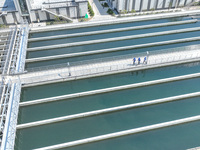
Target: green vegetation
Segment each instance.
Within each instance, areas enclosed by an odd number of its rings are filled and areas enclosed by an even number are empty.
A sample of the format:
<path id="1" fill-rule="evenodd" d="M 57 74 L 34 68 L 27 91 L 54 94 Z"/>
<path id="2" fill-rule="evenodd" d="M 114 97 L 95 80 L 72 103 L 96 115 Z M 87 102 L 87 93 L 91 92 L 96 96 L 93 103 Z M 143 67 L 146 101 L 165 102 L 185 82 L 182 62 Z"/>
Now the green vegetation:
<path id="1" fill-rule="evenodd" d="M 107 11 L 107 13 L 113 16 L 115 16 L 115 14 L 112 9 L 109 8 Z"/>
<path id="2" fill-rule="evenodd" d="M 51 21 L 47 21 L 46 24 L 47 25 L 52 25 L 59 24 L 72 23 L 72 21 L 67 20 L 63 20 L 63 19 L 57 16 L 55 16 L 55 19 Z"/>
<path id="3" fill-rule="evenodd" d="M 62 19 L 60 17 L 56 16 L 55 17 L 55 21 L 61 21 Z"/>
<path id="4" fill-rule="evenodd" d="M 106 2 L 104 3 L 100 4 L 104 7 L 109 7 L 107 3 Z"/>
<path id="5" fill-rule="evenodd" d="M 90 4 L 89 3 L 88 1 L 88 11 L 91 17 L 93 17 L 94 16 L 94 12 Z"/>
<path id="6" fill-rule="evenodd" d="M 72 23 L 72 21 L 61 20 L 59 21 L 50 21 L 46 22 L 46 25 L 54 25 L 59 24 Z"/>
<path id="7" fill-rule="evenodd" d="M 6 25 L 0 24 L 0 28 L 8 28 L 8 26 Z"/>
<path id="8" fill-rule="evenodd" d="M 127 14 L 129 12 L 126 10 L 120 10 L 120 14 Z"/>
<path id="9" fill-rule="evenodd" d="M 171 9 L 172 5 L 172 2 L 169 3 L 169 8 L 167 9 Z"/>
<path id="10" fill-rule="evenodd" d="M 90 18 L 79 18 L 78 21 L 80 22 L 84 22 L 90 20 Z"/>
<path id="11" fill-rule="evenodd" d="M 131 11 L 131 13 L 135 13 L 136 12 L 133 8 Z"/>
<path id="12" fill-rule="evenodd" d="M 198 2 L 196 2 L 192 5 L 195 6 L 196 6 L 200 5 L 200 1 Z"/>

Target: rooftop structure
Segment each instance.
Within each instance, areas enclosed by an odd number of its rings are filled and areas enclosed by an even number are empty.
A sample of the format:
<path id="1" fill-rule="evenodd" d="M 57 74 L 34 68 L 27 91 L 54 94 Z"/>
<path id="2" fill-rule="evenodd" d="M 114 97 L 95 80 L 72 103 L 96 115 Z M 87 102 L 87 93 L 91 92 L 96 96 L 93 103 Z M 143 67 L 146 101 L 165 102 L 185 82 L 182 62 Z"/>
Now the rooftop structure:
<path id="1" fill-rule="evenodd" d="M 30 22 L 34 22 L 47 21 L 54 20 L 58 17 L 63 19 L 66 20 L 72 21 L 71 18 L 76 18 L 85 16 L 88 10 L 87 9 L 87 0 L 67 0 L 69 1 L 63 0 L 57 0 L 59 1 L 51 0 L 1 0 L 0 3 L 0 24 L 8 24 L 23 23 L 23 20 L 27 20 L 30 24 Z"/>
<path id="2" fill-rule="evenodd" d="M 0 11 L 16 11 L 15 5 L 13 0 L 1 0 L 0 3 Z"/>

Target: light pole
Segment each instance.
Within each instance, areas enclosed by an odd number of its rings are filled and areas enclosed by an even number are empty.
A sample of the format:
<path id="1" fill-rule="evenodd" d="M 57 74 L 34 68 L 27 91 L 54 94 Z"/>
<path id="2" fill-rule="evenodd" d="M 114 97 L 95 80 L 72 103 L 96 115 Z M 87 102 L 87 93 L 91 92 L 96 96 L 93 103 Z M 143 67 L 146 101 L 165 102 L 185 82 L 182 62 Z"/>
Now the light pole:
<path id="1" fill-rule="evenodd" d="M 69 76 L 71 76 L 70 67 L 70 63 L 68 61 L 67 66 L 68 66 Z"/>

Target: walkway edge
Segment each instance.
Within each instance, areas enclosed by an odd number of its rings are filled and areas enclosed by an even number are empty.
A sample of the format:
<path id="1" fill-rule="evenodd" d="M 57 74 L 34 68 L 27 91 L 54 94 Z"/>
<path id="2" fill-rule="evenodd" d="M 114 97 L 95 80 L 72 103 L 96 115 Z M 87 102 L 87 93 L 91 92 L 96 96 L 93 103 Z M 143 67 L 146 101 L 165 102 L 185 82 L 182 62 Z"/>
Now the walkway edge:
<path id="1" fill-rule="evenodd" d="M 64 82 L 76 80 L 80 80 L 83 79 L 96 77 L 110 75 L 124 73 L 134 71 L 146 70 L 151 69 L 165 67 L 179 65 L 183 64 L 199 62 L 200 60 L 200 58 L 195 59 L 181 60 L 179 61 L 166 63 L 160 64 L 152 64 L 154 65 L 135 67 L 127 69 L 123 69 L 107 72 L 95 74 L 86 75 L 82 76 L 77 76 L 69 78 L 60 79 L 50 80 L 40 82 L 28 83 L 23 83 L 22 81 L 23 85 L 22 88 L 36 86 L 40 85 L 56 83 L 60 82 Z M 23 76 L 21 79 L 23 80 Z"/>

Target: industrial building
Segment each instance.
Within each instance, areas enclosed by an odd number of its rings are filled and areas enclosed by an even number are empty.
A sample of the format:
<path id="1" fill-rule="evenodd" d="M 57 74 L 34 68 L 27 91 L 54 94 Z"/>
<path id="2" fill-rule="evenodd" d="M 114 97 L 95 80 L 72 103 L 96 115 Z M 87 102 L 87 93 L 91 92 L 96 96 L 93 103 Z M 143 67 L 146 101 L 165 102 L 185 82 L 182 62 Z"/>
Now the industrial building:
<path id="1" fill-rule="evenodd" d="M 114 10 L 115 9 L 119 12 L 121 12 L 125 10 L 128 12 L 133 12 L 148 11 L 152 10 L 167 9 L 182 7 L 186 6 L 195 1 L 193 0 L 108 0 L 108 1 Z"/>
<path id="2" fill-rule="evenodd" d="M 87 0 L 1 0 L 0 3 L 0 24 L 8 24 L 22 23 L 25 18 L 29 23 L 33 22 L 37 22 L 53 20 L 57 17 L 56 16 L 65 20 L 68 20 L 73 21 L 70 19 L 77 18 L 84 16 L 87 12 Z"/>

